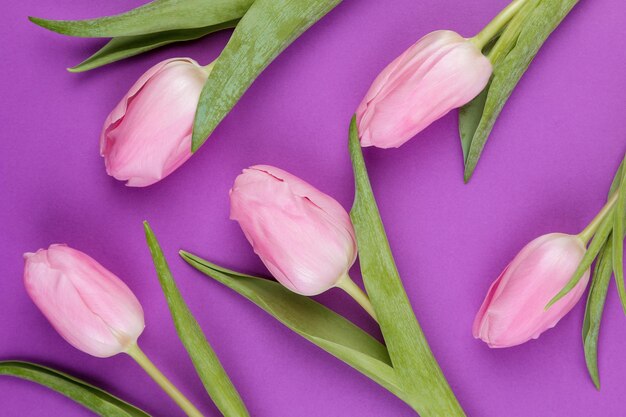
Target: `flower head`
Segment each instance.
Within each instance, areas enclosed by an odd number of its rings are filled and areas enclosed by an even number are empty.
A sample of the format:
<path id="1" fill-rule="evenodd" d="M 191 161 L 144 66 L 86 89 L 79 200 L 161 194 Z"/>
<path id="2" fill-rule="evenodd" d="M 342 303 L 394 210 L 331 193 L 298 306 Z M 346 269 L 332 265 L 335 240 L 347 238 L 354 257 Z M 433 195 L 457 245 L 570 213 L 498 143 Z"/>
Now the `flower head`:
<path id="1" fill-rule="evenodd" d="M 546 310 L 546 306 L 568 282 L 576 270 L 586 251 L 585 245 L 578 236 L 556 233 L 542 236 L 532 241 L 523 248 L 491 286 L 475 319 L 473 327 L 473 336 L 487 342 L 490 347 L 498 348 L 519 345 L 529 340 L 538 338 L 540 334 L 556 325 L 560 319 L 570 311 L 581 297 L 588 283 L 590 272 L 586 271 L 582 278 L 572 290 Z"/>
<path id="2" fill-rule="evenodd" d="M 190 58 L 176 58 L 160 62 L 141 76 L 110 114 L 105 121 L 100 140 L 100 151 L 105 160 L 106 172 L 120 181 L 127 181 L 128 186 L 146 186 L 156 183 L 174 171 L 191 157 L 191 140 L 194 117 L 199 97 L 209 73 Z"/>
<path id="3" fill-rule="evenodd" d="M 96 357 L 108 357 L 123 352 L 136 343 L 145 326 L 142 307 L 132 291 L 118 278 L 86 254 L 64 245 L 55 244 L 46 249 L 41 249 L 34 253 L 25 253 L 24 283 L 29 296 L 57 331 L 65 340 L 78 349 Z"/>
<path id="4" fill-rule="evenodd" d="M 337 201 L 300 179 L 278 168 L 258 165 L 245 170 L 237 178 L 230 193 L 231 210 L 230 218 L 237 221 L 257 254 L 275 278 L 292 291 L 304 295 L 316 295 L 336 285 L 345 275 L 356 259 L 357 248 L 354 230 L 348 214 Z"/>
<path id="5" fill-rule="evenodd" d="M 451 110 L 467 103 L 479 94 L 487 84 L 492 72 L 492 65 L 473 42 L 452 31 L 439 30 L 431 33 L 423 37 L 387 66 L 374 81 L 357 110 L 357 122 L 362 146 L 374 146 L 382 148 L 398 147 Z"/>

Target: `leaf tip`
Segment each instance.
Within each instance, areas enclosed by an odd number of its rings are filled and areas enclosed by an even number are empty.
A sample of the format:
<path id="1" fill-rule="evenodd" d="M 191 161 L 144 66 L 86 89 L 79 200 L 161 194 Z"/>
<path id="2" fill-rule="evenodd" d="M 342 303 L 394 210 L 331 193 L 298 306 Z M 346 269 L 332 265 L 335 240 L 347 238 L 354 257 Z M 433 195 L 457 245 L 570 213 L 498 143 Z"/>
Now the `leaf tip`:
<path id="1" fill-rule="evenodd" d="M 149 224 L 147 220 L 145 220 L 142 222 L 147 241 L 150 242 L 151 240 L 155 240 L 154 233 Z"/>
<path id="2" fill-rule="evenodd" d="M 560 295 L 558 295 L 548 302 L 548 304 L 544 307 L 544 311 L 546 311 L 550 309 L 560 298 Z"/>
<path id="3" fill-rule="evenodd" d="M 194 126 L 192 134 L 192 142 L 191 149 L 192 153 L 195 153 L 200 147 L 204 142 L 203 137 L 198 127 Z"/>
<path id="4" fill-rule="evenodd" d="M 77 66 L 71 67 L 66 68 L 67 71 L 71 73 L 78 73 L 86 71 L 88 69 L 86 69 L 81 65 L 83 64 L 78 64 Z"/>
<path id="5" fill-rule="evenodd" d="M 55 32 L 60 33 L 58 28 L 54 24 L 58 21 L 46 19 L 33 16 L 28 16 L 28 20 L 33 23 L 41 27 Z"/>
<path id="6" fill-rule="evenodd" d="M 469 166 L 466 166 L 466 168 L 464 172 L 464 184 L 468 184 L 471 179 L 473 175 L 473 167 Z"/>
<path id="7" fill-rule="evenodd" d="M 179 256 L 184 260 L 187 262 L 189 262 L 192 258 L 193 255 L 190 253 L 182 249 L 178 251 Z"/>
<path id="8" fill-rule="evenodd" d="M 42 26 L 42 24 L 41 24 L 44 20 L 44 19 L 33 16 L 29 16 L 27 17 L 29 21 L 37 25 Z"/>

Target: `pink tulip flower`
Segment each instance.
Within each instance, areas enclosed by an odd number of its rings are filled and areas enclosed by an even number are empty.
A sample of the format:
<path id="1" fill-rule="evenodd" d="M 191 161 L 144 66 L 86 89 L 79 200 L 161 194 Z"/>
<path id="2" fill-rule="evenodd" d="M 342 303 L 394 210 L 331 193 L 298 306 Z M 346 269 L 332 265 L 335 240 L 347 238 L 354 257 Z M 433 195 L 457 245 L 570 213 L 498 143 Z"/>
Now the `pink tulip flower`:
<path id="1" fill-rule="evenodd" d="M 170 174 L 191 157 L 191 139 L 193 123 L 199 97 L 211 67 L 203 68 L 190 58 L 176 58 L 160 62 L 141 76 L 106 119 L 100 139 L 100 151 L 105 160 L 106 172 L 120 181 L 127 181 L 127 185 L 141 187 L 153 184 Z"/>
<path id="2" fill-rule="evenodd" d="M 356 111 L 359 132 L 362 146 L 375 146 L 381 148 L 399 147 L 432 123 L 454 109 L 466 104 L 474 98 L 485 88 L 492 73 L 492 66 L 489 60 L 473 42 L 452 31 L 439 30 L 426 35 L 388 65 L 376 78 Z"/>
<path id="3" fill-rule="evenodd" d="M 144 317 L 142 307 L 130 289 L 118 278 L 89 256 L 65 245 L 53 244 L 47 250 L 41 249 L 34 253 L 25 253 L 24 283 L 29 296 L 63 338 L 77 349 L 97 357 L 109 357 L 128 350 L 135 345 L 144 328 Z"/>
<path id="4" fill-rule="evenodd" d="M 230 194 L 231 211 L 230 218 L 237 221 L 254 250 L 275 278 L 290 290 L 303 295 L 316 295 L 336 286 L 347 274 L 357 255 L 357 247 L 354 230 L 348 214 L 337 201 L 300 179 L 278 168 L 258 165 L 245 170 L 236 179 Z"/>
<path id="5" fill-rule="evenodd" d="M 473 337 L 481 339 L 493 348 L 511 347 L 539 337 L 541 333 L 553 327 L 571 310 L 581 297 L 589 280 L 590 273 L 588 269 L 575 287 L 566 295 L 546 310 L 546 306 L 568 282 L 576 270 L 586 251 L 584 243 L 578 236 L 556 233 L 540 236 L 525 246 L 491 286 L 474 322 L 473 329 Z"/>

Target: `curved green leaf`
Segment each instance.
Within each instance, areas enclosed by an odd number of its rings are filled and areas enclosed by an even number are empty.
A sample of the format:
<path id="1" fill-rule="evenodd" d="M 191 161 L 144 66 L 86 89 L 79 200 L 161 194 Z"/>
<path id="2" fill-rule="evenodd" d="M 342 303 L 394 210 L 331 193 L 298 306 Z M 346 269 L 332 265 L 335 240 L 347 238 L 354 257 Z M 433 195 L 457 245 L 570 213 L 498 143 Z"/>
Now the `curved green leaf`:
<path id="1" fill-rule="evenodd" d="M 186 29 L 161 32 L 143 35 L 117 37 L 110 40 L 106 45 L 84 61 L 74 67 L 67 69 L 71 72 L 81 72 L 89 70 L 129 57 L 137 55 L 162 46 L 176 42 L 195 40 L 211 33 L 224 29 L 233 28 L 237 24 L 238 20 L 233 20 L 221 24 L 194 29 Z"/>
<path id="2" fill-rule="evenodd" d="M 337 5 L 342 0 L 256 0 L 237 26 L 230 40 L 217 60 L 201 94 L 194 122 L 192 148 L 194 152 L 203 144 L 216 127 L 232 108 L 262 71 L 290 44 L 305 31 Z"/>
<path id="3" fill-rule="evenodd" d="M 599 391 L 600 385 L 597 357 L 597 349 L 600 326 L 609 284 L 612 273 L 612 242 L 609 238 L 599 255 L 593 274 L 593 278 L 587 300 L 582 333 L 586 365 L 594 384 Z"/>
<path id="4" fill-rule="evenodd" d="M 605 243 L 613 228 L 613 221 L 612 216 L 614 211 L 614 207 L 603 221 L 602 221 L 587 250 L 576 270 L 571 278 L 561 291 L 554 297 L 549 302 L 545 308 L 548 309 L 573 289 L 585 273 L 590 267 L 604 246 Z"/>
<path id="5" fill-rule="evenodd" d="M 615 210 L 613 214 L 613 231 L 612 254 L 613 270 L 620 299 L 624 313 L 626 314 L 626 291 L 624 283 L 623 253 L 624 225 L 624 216 L 626 212 L 626 169 L 623 169 L 624 161 L 620 166 L 619 173 L 621 177 L 619 185 Z"/>
<path id="6" fill-rule="evenodd" d="M 47 387 L 65 396 L 82 405 L 97 414 L 104 417 L 151 417 L 146 412 L 114 396 L 103 390 L 65 373 L 34 363 L 19 361 L 1 361 L 0 366 L 0 375 L 11 376 L 31 381 Z"/>
<path id="7" fill-rule="evenodd" d="M 418 411 L 422 417 L 439 416 L 443 417 L 466 416 L 448 384 L 431 351 L 421 328 L 415 316 L 399 276 L 370 184 L 359 141 L 355 116 L 351 120 L 349 148 L 354 170 L 355 184 L 355 200 L 350 215 L 355 229 L 359 252 L 359 258 L 363 279 L 367 292 L 374 307 L 394 368 L 397 372 L 399 381 L 404 390 L 420 399 Z"/>
<path id="8" fill-rule="evenodd" d="M 277 282 L 240 273 L 221 267 L 187 252 L 181 251 L 180 256 L 194 268 L 237 292 L 270 314 L 287 327 L 362 373 L 400 398 L 416 410 L 418 409 L 415 398 L 406 394 L 399 385 L 396 374 L 393 369 L 385 346 L 348 320 L 313 300 L 290 291 Z"/>
<path id="9" fill-rule="evenodd" d="M 496 71 L 498 70 L 503 60 L 510 51 L 514 48 L 524 23 L 527 17 L 538 3 L 528 1 L 522 5 L 521 9 L 516 13 L 506 26 L 503 32 L 493 40 L 483 49 L 483 53 L 488 57 Z M 459 131 L 463 152 L 464 162 L 468 161 L 467 160 L 471 144 L 473 140 L 484 113 L 488 95 L 493 77 L 479 95 L 471 101 L 459 109 Z"/>
<path id="10" fill-rule="evenodd" d="M 511 22 L 524 18 L 523 24 L 518 36 L 507 37 L 507 31 L 512 31 L 514 36 L 518 28 L 514 25 L 505 29 L 501 38 L 494 47 L 496 51 L 500 50 L 498 43 L 503 44 L 503 58 L 494 63 L 494 72 L 478 124 L 475 121 L 477 117 L 472 111 L 469 118 L 466 112 L 462 112 L 459 120 L 461 132 L 465 132 L 466 138 L 462 138 L 462 142 L 470 142 L 466 153 L 464 178 L 466 182 L 471 178 L 489 135 L 501 111 L 513 90 L 543 44 L 579 0 L 529 0 L 529 2 Z M 469 104 L 479 109 L 482 106 Z M 480 95 L 478 100 L 485 100 Z"/>
<path id="11" fill-rule="evenodd" d="M 625 161 L 623 160 L 620 165 L 615 175 L 610 188 L 609 195 L 610 196 L 617 190 L 621 182 L 622 177 L 623 173 L 622 171 L 624 166 Z"/>
<path id="12" fill-rule="evenodd" d="M 207 392 L 224 416 L 229 417 L 248 417 L 249 414 L 239 394 L 223 368 L 217 356 L 209 344 L 203 332 L 187 306 L 176 285 L 158 242 L 147 222 L 144 222 L 146 238 L 161 285 L 170 309 L 179 338 L 185 347 Z"/>
<path id="13" fill-rule="evenodd" d="M 588 297 L 582 333 L 586 364 L 590 375 L 597 389 L 600 390 L 600 384 L 597 360 L 597 348 L 600 324 L 602 317 L 606 296 L 611 275 L 613 271 L 613 244 L 614 238 L 609 236 L 598 256 Z M 619 167 L 611 185 L 610 190 L 608 195 L 610 199 L 618 189 L 622 180 L 624 164 L 626 160 L 623 160 Z M 626 211 L 621 214 L 626 218 Z"/>
<path id="14" fill-rule="evenodd" d="M 80 20 L 52 20 L 33 17 L 28 17 L 32 22 L 49 30 L 66 35 L 80 37 L 110 37 L 131 36 L 182 29 L 201 28 L 220 24 L 241 18 L 246 12 L 254 0 L 156 0 L 142 6 L 121 14 L 92 19 Z"/>
<path id="15" fill-rule="evenodd" d="M 491 82 L 491 80 L 482 92 L 471 101 L 459 109 L 459 132 L 463 154 L 464 163 L 467 159 L 471 143 L 474 137 L 477 128 L 483 115 L 485 105 Z"/>

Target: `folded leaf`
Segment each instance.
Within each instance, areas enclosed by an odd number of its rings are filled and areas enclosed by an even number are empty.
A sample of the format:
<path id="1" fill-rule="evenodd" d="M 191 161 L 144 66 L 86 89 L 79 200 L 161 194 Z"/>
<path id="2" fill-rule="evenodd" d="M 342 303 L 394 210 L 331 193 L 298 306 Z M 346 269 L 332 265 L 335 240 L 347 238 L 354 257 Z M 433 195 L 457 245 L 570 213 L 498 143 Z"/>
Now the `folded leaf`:
<path id="1" fill-rule="evenodd" d="M 604 246 L 606 241 L 612 230 L 613 226 L 613 221 L 612 217 L 614 209 L 613 209 L 601 223 L 592 241 L 572 277 L 560 292 L 547 304 L 546 308 L 549 308 L 553 305 L 573 289 L 585 273 L 590 267 Z"/>
<path id="2" fill-rule="evenodd" d="M 254 303 L 289 328 L 303 337 L 354 368 L 370 378 L 406 402 L 416 410 L 415 398 L 407 395 L 399 386 L 385 346 L 348 320 L 311 299 L 294 293 L 274 281 L 243 274 L 221 267 L 182 250 L 179 255 L 188 263 L 201 272 L 235 291 Z"/>
<path id="3" fill-rule="evenodd" d="M 469 144 L 465 159 L 465 172 L 464 176 L 466 183 L 471 178 L 483 149 L 497 118 L 513 90 L 543 44 L 579 0 L 529 0 L 529 2 L 511 22 L 524 18 L 523 25 L 511 48 L 501 60 L 494 65 L 494 74 L 488 88 L 487 96 L 479 123 L 475 124 L 476 116 L 473 112 L 460 112 L 460 131 L 466 135 L 461 141 Z M 504 38 L 508 30 L 517 31 L 515 26 L 507 27 L 500 38 Z M 507 37 L 503 44 L 507 44 L 505 50 L 508 49 L 510 38 Z M 470 103 L 470 107 L 472 106 L 480 108 L 481 106 Z M 485 100 L 480 95 L 476 100 Z M 499 48 L 497 42 L 493 49 Z"/>
<path id="4" fill-rule="evenodd" d="M 609 284 L 612 273 L 612 242 L 609 238 L 598 256 L 588 297 L 586 307 L 582 333 L 583 343 L 586 363 L 588 371 L 597 389 L 600 390 L 600 384 L 597 359 L 597 349 L 600 325 Z"/>
<path id="5" fill-rule="evenodd" d="M 623 160 L 620 165 L 615 175 L 609 191 L 609 197 L 616 191 L 619 186 L 620 185 L 623 173 L 622 171 L 624 166 L 624 160 Z"/>
<path id="6" fill-rule="evenodd" d="M 526 19 L 532 11 L 537 6 L 537 1 L 528 1 L 522 5 L 521 9 L 516 13 L 506 26 L 505 30 L 493 40 L 483 49 L 483 53 L 489 58 L 495 71 L 499 70 L 503 60 L 510 51 L 514 48 L 522 28 Z M 487 98 L 491 85 L 492 78 L 483 91 L 475 98 L 459 110 L 459 130 L 463 152 L 464 162 L 466 162 L 469 154 L 470 146 L 473 140 L 484 113 Z"/>
<path id="7" fill-rule="evenodd" d="M 592 282 L 587 301 L 582 334 L 586 362 L 589 373 L 597 389 L 600 390 L 600 384 L 597 360 L 597 349 L 600 324 L 609 283 L 611 275 L 613 271 L 613 237 L 609 236 L 599 254 L 597 259 Z M 624 164 L 626 160 L 623 160 L 616 173 L 608 194 L 610 199 L 618 190 L 622 177 Z M 625 211 L 622 216 L 626 216 Z"/>
<path id="8" fill-rule="evenodd" d="M 193 129 L 192 150 L 196 151 L 204 142 L 262 71 L 290 44 L 305 31 L 338 4 L 342 0 L 256 0 L 238 24 L 230 40 L 218 59 L 205 85 L 200 97 Z"/>
<path id="9" fill-rule="evenodd" d="M 33 363 L 20 361 L 1 361 L 0 366 L 0 375 L 12 376 L 38 383 L 62 394 L 87 408 L 97 414 L 104 417 L 151 417 L 147 413 L 116 397 L 103 390 L 65 373 Z"/>
<path id="10" fill-rule="evenodd" d="M 131 36 L 175 30 L 199 28 L 217 25 L 241 18 L 246 12 L 254 0 L 156 0 L 124 13 L 112 16 L 83 20 L 52 20 L 33 17 L 28 17 L 32 22 L 49 30 L 66 35 L 80 37 L 110 37 Z"/>
<path id="11" fill-rule="evenodd" d="M 613 271 L 620 299 L 624 313 L 626 314 L 626 291 L 624 283 L 623 253 L 624 225 L 624 216 L 626 212 L 626 170 L 623 169 L 623 162 L 619 170 L 619 174 L 621 174 L 621 179 L 619 184 L 615 211 L 613 214 L 613 233 L 612 252 Z"/>
<path id="12" fill-rule="evenodd" d="M 465 415 L 449 386 L 430 349 L 421 328 L 418 323 L 402 284 L 391 251 L 370 184 L 359 141 L 355 116 L 350 124 L 350 136 L 349 147 L 355 176 L 355 200 L 350 215 L 354 225 L 359 249 L 359 258 L 364 284 L 375 310 L 389 353 L 393 366 L 397 373 L 400 384 L 409 394 L 414 394 L 419 400 L 418 412 L 423 417 L 437 416 L 446 417 L 461 416 Z"/>
<path id="13" fill-rule="evenodd" d="M 67 69 L 71 72 L 81 72 L 89 70 L 163 46 L 176 42 L 195 40 L 209 34 L 223 29 L 232 28 L 237 24 L 238 20 L 233 20 L 221 24 L 205 27 L 193 29 L 184 29 L 133 36 L 124 36 L 111 39 L 105 46 L 84 61 L 72 68 Z"/>
<path id="14" fill-rule="evenodd" d="M 154 235 L 147 222 L 144 222 L 146 238 L 161 285 L 170 309 L 179 338 L 185 347 L 203 383 L 208 394 L 225 417 L 248 417 L 249 414 L 237 391 L 222 366 L 217 356 L 209 344 L 203 332 L 184 301 L 174 281 L 161 249 Z"/>

